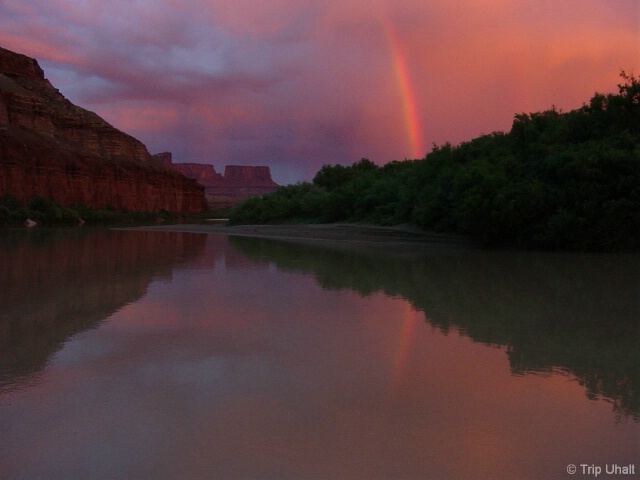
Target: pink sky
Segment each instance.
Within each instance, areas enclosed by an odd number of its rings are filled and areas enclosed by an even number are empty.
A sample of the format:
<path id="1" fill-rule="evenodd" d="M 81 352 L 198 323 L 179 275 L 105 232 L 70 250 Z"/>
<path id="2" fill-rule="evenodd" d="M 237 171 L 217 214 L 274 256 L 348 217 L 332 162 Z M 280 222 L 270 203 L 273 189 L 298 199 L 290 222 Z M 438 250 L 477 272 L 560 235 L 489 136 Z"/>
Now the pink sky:
<path id="1" fill-rule="evenodd" d="M 255 0 L 135 0 L 5 0 L 0 3 L 0 46 L 37 58 L 51 82 L 72 102 L 96 112 L 109 122 L 144 142 L 152 153 L 171 151 L 176 162 L 211 163 L 221 172 L 226 164 L 270 165 L 274 179 L 281 184 L 310 179 L 323 164 L 350 164 L 365 156 L 378 163 L 424 156 L 434 143 L 456 143 L 499 130 L 509 130 L 515 113 L 539 111 L 553 106 L 569 111 L 586 103 L 595 92 L 616 92 L 620 69 L 640 74 L 640 0 L 457 0 L 273 0 L 266 2 Z"/>

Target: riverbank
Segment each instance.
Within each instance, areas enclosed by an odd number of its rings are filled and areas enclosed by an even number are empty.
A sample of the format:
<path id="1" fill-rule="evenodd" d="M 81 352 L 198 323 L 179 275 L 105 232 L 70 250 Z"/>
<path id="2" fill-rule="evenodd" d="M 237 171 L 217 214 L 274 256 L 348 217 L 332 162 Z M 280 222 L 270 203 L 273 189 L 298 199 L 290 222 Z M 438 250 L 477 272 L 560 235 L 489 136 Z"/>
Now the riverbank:
<path id="1" fill-rule="evenodd" d="M 406 245 L 473 246 L 473 241 L 463 236 L 423 231 L 413 226 L 394 226 L 390 227 L 347 223 L 337 223 L 335 224 L 305 224 L 283 225 L 237 225 L 231 226 L 216 224 L 188 224 L 147 226 L 126 228 L 128 230 L 143 230 L 174 231 L 200 233 L 225 234 L 233 236 L 268 238 L 283 240 L 310 242 L 336 242 L 340 243 L 349 242 Z"/>

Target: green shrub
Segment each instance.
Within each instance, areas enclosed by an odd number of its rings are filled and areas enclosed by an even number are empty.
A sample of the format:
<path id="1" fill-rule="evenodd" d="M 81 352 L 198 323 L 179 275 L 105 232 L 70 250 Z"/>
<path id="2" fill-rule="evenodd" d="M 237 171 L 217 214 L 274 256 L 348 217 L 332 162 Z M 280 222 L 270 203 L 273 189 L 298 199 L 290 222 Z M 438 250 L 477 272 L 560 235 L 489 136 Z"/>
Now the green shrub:
<path id="1" fill-rule="evenodd" d="M 22 206 L 21 202 L 13 195 L 7 194 L 9 195 L 0 196 L 0 205 L 6 207 L 10 211 L 14 211 L 20 209 Z"/>
<path id="2" fill-rule="evenodd" d="M 42 197 L 35 197 L 30 201 L 29 206 L 30 214 L 37 218 L 28 217 L 44 223 L 65 224 L 77 223 L 79 219 L 78 212 L 73 209 L 61 206 L 58 202 Z"/>
<path id="3" fill-rule="evenodd" d="M 12 219 L 12 213 L 9 209 L 9 208 L 4 205 L 0 204 L 0 225 L 4 226 L 10 223 Z"/>
<path id="4" fill-rule="evenodd" d="M 553 108 L 544 112 L 516 114 L 509 133 L 497 132 L 454 146 L 448 143 L 434 147 L 424 160 L 394 161 L 380 168 L 365 158 L 350 166 L 324 165 L 311 182 L 279 188 L 273 195 L 251 199 L 233 210 L 230 216 L 231 223 L 261 223 L 291 221 L 329 222 L 354 221 L 382 224 L 414 223 L 422 228 L 468 235 L 485 245 L 510 245 L 522 247 L 585 250 L 640 249 L 640 81 L 621 72 L 625 83 L 619 86 L 619 94 L 596 94 L 587 106 L 565 113 Z"/>

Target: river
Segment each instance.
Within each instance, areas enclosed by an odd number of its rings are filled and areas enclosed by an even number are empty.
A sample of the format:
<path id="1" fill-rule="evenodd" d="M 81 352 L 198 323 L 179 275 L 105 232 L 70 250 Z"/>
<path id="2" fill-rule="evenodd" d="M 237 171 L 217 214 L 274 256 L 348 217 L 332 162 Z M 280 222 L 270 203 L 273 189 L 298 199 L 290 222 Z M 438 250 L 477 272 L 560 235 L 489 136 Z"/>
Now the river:
<path id="1" fill-rule="evenodd" d="M 593 478 L 591 467 L 632 466 L 640 473 L 640 255 L 486 251 L 467 248 L 398 247 L 358 244 L 308 244 L 214 234 L 86 229 L 0 230 L 0 479 L 110 479 L 390 479 L 534 479 Z"/>

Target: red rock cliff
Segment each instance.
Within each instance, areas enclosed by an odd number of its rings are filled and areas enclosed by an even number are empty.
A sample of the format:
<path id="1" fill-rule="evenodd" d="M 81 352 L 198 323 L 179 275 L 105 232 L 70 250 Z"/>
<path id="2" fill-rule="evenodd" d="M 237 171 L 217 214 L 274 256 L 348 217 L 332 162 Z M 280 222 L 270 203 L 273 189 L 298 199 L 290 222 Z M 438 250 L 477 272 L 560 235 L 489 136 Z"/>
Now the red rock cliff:
<path id="1" fill-rule="evenodd" d="M 36 60 L 0 47 L 0 195 L 12 194 L 24 203 L 36 196 L 44 196 L 69 206 L 80 203 L 97 208 L 109 207 L 134 211 L 147 211 L 198 212 L 207 208 L 202 186 L 155 160 L 140 141 L 116 129 L 96 114 L 74 105 L 49 83 Z"/>
<path id="2" fill-rule="evenodd" d="M 209 164 L 183 163 L 173 164 L 173 168 L 175 169 L 187 177 L 195 180 L 200 184 L 206 187 L 215 187 L 222 184 L 225 180 L 223 176 L 215 171 L 214 166 Z"/>
<path id="3" fill-rule="evenodd" d="M 265 166 L 247 166 L 229 165 L 225 167 L 224 175 L 225 183 L 229 186 L 236 185 L 250 187 L 277 187 L 278 185 L 272 180 L 269 167 Z"/>
<path id="4" fill-rule="evenodd" d="M 218 174 L 212 164 L 184 163 L 173 163 L 171 152 L 164 152 L 154 155 L 156 159 L 165 165 L 175 169 L 187 177 L 194 179 L 200 184 L 206 187 L 207 199 L 211 206 L 219 206 L 223 204 L 238 204 L 250 197 L 268 194 L 276 190 L 280 186 L 272 180 L 269 166 L 247 166 L 229 165 L 225 167 L 224 175 Z"/>

